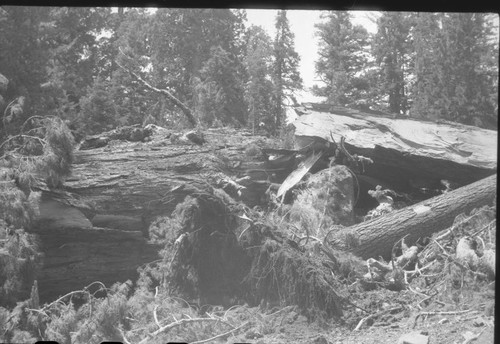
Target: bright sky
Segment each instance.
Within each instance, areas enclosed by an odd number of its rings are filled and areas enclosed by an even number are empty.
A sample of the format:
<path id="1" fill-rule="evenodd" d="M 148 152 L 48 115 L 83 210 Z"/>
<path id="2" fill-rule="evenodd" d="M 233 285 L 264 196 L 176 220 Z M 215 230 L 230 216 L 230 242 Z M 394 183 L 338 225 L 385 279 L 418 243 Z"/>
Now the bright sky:
<path id="1" fill-rule="evenodd" d="M 318 81 L 315 81 L 315 62 L 318 58 L 317 49 L 318 40 L 315 34 L 315 30 L 314 25 L 320 21 L 320 10 L 288 10 L 287 15 L 290 25 L 292 31 L 295 35 L 295 48 L 301 58 L 300 67 L 300 72 L 306 88 L 312 87 Z M 248 24 L 258 25 L 264 28 L 273 39 L 275 32 L 275 17 L 278 10 L 251 9 L 247 9 Z M 382 14 L 376 11 L 350 11 L 353 15 L 353 24 L 361 25 L 365 27 L 369 33 L 376 33 L 376 24 L 369 18 L 376 18 Z M 493 26 L 498 36 L 499 16 L 497 15 L 493 23 Z"/>
<path id="2" fill-rule="evenodd" d="M 312 87 L 315 83 L 315 62 L 318 56 L 317 51 L 317 44 L 318 40 L 315 34 L 315 24 L 320 21 L 320 10 L 288 10 L 287 15 L 290 25 L 291 30 L 295 35 L 295 48 L 301 58 L 300 67 L 300 72 L 306 88 Z M 247 9 L 248 24 L 258 25 L 264 28 L 273 39 L 275 32 L 275 17 L 278 10 Z M 360 11 L 353 11 L 354 18 L 352 23 L 362 25 L 370 32 L 376 32 L 376 25 L 369 20 L 367 16 L 375 14 L 378 12 Z"/>

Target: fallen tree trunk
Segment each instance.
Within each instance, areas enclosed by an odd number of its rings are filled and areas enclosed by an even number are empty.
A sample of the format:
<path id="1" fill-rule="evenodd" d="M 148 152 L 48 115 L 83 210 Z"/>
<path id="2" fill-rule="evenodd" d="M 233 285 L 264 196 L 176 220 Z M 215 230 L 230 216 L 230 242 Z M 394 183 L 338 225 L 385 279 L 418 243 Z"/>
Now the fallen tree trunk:
<path id="1" fill-rule="evenodd" d="M 385 117 L 372 111 L 362 111 L 323 104 L 311 104 L 311 109 L 307 109 L 307 114 L 299 117 L 293 124 L 295 128 L 296 148 L 301 148 L 314 142 L 320 141 L 339 142 L 344 136 L 346 150 L 352 155 L 357 154 L 371 159 L 375 163 L 362 166 L 363 174 L 391 185 L 393 189 L 407 193 L 417 191 L 421 188 L 432 189 L 440 189 L 440 180 L 446 180 L 458 186 L 464 186 L 496 173 L 497 163 L 497 131 L 454 123 L 432 122 L 407 118 L 395 118 Z M 420 185 L 415 191 L 413 185 Z"/>
<path id="2" fill-rule="evenodd" d="M 462 213 L 467 213 L 476 208 L 490 204 L 494 200 L 496 193 L 496 174 L 458 189 L 374 219 L 343 229 L 335 234 L 329 241 L 333 246 L 343 246 L 346 236 L 354 236 L 358 244 L 348 250 L 365 259 L 372 257 L 380 257 L 389 258 L 394 244 L 403 237 L 408 245 L 412 245 L 420 238 L 429 237 L 433 234 L 452 225 L 456 216 Z"/>
<path id="3" fill-rule="evenodd" d="M 48 302 L 67 292 L 78 289 L 95 281 L 99 281 L 109 286 L 117 282 L 123 282 L 137 277 L 137 268 L 160 258 L 158 253 L 163 247 L 148 242 L 141 231 L 141 224 L 133 221 L 133 217 L 128 219 L 128 228 L 117 226 L 110 226 L 112 219 L 101 218 L 91 222 L 76 208 L 59 202 L 49 193 L 43 192 L 39 206 L 39 214 L 30 232 L 38 235 L 40 248 L 44 255 L 41 270 L 37 278 L 39 285 L 39 294 L 41 302 Z M 98 228 L 98 224 L 108 228 Z"/>
<path id="4" fill-rule="evenodd" d="M 43 265 L 38 280 L 41 302 L 51 301 L 58 296 L 83 287 L 97 280 L 110 287 L 113 283 L 136 278 L 138 267 L 158 259 L 159 246 L 148 242 L 149 225 L 159 217 L 170 216 L 173 210 L 190 195 L 196 198 L 223 186 L 219 181 L 226 177 L 229 181 L 238 180 L 244 185 L 233 183 L 236 198 L 250 206 L 261 204 L 271 182 L 266 179 L 270 172 L 260 152 L 259 144 L 265 147 L 272 145 L 272 140 L 229 129 L 209 129 L 204 133 L 207 141 L 202 147 L 192 142 L 173 142 L 172 137 L 179 134 L 164 128 L 152 127 L 152 132 L 145 143 L 135 139 L 138 131 L 142 136 L 142 128 L 129 127 L 130 130 L 119 129 L 95 137 L 94 142 L 104 143 L 100 148 L 93 148 L 90 142 L 84 150 L 76 151 L 72 174 L 65 182 L 65 190 L 50 190 L 40 185 L 41 196 L 40 213 L 31 231 L 39 236 L 41 250 L 44 255 Z M 250 177 L 246 167 L 250 166 L 262 172 L 263 176 Z M 245 150 L 253 146 L 257 153 L 251 157 Z"/>
<path id="5" fill-rule="evenodd" d="M 107 145 L 99 148 L 76 151 L 72 174 L 65 182 L 65 189 L 91 209 L 81 209 L 90 220 L 97 214 L 106 215 L 128 216 L 144 221 L 145 229 L 151 221 L 158 216 L 170 215 L 178 203 L 182 202 L 186 195 L 199 192 L 205 192 L 210 188 L 210 184 L 224 175 L 235 178 L 251 175 L 250 179 L 238 199 L 250 206 L 258 205 L 269 184 L 266 179 L 271 173 L 265 162 L 258 156 L 250 157 L 245 152 L 245 148 L 258 143 L 264 146 L 271 145 L 271 140 L 239 134 L 235 132 L 219 133 L 214 130 L 206 130 L 205 135 L 208 142 L 204 145 L 172 143 L 170 138 L 173 134 L 167 130 L 153 133 L 149 142 L 110 141 Z M 262 175 L 253 175 L 252 167 Z M 262 184 L 249 183 L 262 180 Z"/>

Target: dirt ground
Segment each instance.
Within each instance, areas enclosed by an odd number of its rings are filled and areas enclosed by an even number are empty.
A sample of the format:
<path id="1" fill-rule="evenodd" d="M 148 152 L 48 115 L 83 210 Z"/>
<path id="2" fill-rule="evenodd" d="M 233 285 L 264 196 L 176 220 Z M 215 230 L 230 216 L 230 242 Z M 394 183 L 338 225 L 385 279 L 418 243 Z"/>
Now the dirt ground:
<path id="1" fill-rule="evenodd" d="M 425 298 L 410 291 L 393 292 L 386 290 L 367 292 L 359 295 L 360 299 L 353 302 L 359 307 L 369 310 L 369 314 L 354 307 L 347 308 L 342 319 L 325 321 L 320 319 L 309 323 L 307 318 L 293 310 L 271 310 L 262 312 L 262 321 L 241 334 L 227 339 L 225 343 L 242 343 L 271 344 L 286 343 L 295 344 L 304 343 L 327 344 L 374 344 L 397 343 L 402 336 L 414 333 L 421 334 L 427 337 L 428 341 L 415 341 L 411 343 L 482 344 L 494 344 L 494 313 L 495 293 L 494 284 L 477 290 L 477 286 L 463 289 L 462 293 L 467 295 L 459 305 L 440 305 L 440 303 L 432 303 L 420 310 L 416 305 Z M 363 318 L 375 314 L 380 315 L 364 321 L 362 326 L 357 330 L 355 329 Z"/>

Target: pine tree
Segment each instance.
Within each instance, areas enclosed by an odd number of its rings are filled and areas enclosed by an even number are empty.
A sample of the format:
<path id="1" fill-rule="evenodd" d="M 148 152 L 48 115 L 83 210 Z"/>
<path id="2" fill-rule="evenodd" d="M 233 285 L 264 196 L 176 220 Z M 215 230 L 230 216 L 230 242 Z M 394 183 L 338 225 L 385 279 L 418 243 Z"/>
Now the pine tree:
<path id="1" fill-rule="evenodd" d="M 285 10 L 281 10 L 277 13 L 275 26 L 276 28 L 276 35 L 274 41 L 274 59 L 272 76 L 275 90 L 274 93 L 275 101 L 275 117 L 272 130 L 275 131 L 281 128 L 285 114 L 284 107 L 285 97 L 293 95 L 293 92 L 302 88 L 302 80 L 298 69 L 300 58 L 294 47 L 294 34 L 291 32 Z"/>
<path id="2" fill-rule="evenodd" d="M 128 9 L 119 15 L 120 23 L 114 34 L 113 41 L 113 49 L 116 53 L 115 62 L 124 68 L 116 67 L 112 72 L 111 80 L 108 85 L 108 91 L 117 106 L 117 110 L 120 115 L 121 124 L 133 124 L 142 123 L 147 116 L 153 117 L 157 125 L 168 125 L 164 115 L 169 113 L 168 106 L 172 107 L 167 101 L 157 94 L 153 94 L 131 75 L 126 69 L 133 71 L 144 79 L 154 83 L 152 69 L 153 54 L 151 32 L 153 28 L 153 15 L 144 8 Z M 166 82 L 162 82 L 159 86 L 164 87 Z"/>
<path id="3" fill-rule="evenodd" d="M 24 107 L 24 115 L 20 120 L 21 124 L 30 114 L 39 109 L 38 105 L 42 100 L 42 93 L 40 86 L 47 78 L 46 69 L 50 54 L 46 38 L 50 37 L 51 31 L 45 24 L 49 21 L 49 7 L 44 7 L 0 6 L 0 73 L 10 80 L 9 86 L 3 96 L 6 105 L 17 97 L 22 96 L 28 100 Z"/>
<path id="4" fill-rule="evenodd" d="M 415 57 L 415 65 L 414 69 L 415 73 L 416 81 L 413 92 L 413 103 L 410 112 L 410 116 L 414 117 L 430 119 L 437 119 L 439 114 L 433 104 L 437 102 L 440 95 L 437 75 L 439 73 L 437 68 L 436 59 L 438 47 L 439 18 L 439 14 L 431 13 L 415 13 L 415 26 L 413 30 Z"/>
<path id="5" fill-rule="evenodd" d="M 443 42 L 449 58 L 445 60 L 451 62 L 443 76 L 447 80 L 443 83 L 444 93 L 452 102 L 446 106 L 445 118 L 451 120 L 467 124 L 483 125 L 483 120 L 489 121 L 496 120 L 495 106 L 489 89 L 492 85 L 488 81 L 482 59 L 492 47 L 488 42 L 488 29 L 484 13 L 453 13 L 443 17 Z"/>
<path id="6" fill-rule="evenodd" d="M 47 40 L 51 55 L 47 68 L 49 72 L 46 84 L 59 92 L 60 104 L 64 99 L 77 106 L 81 97 L 86 95 L 87 87 L 91 86 L 100 72 L 99 63 L 103 58 L 98 39 L 99 33 L 108 28 L 107 24 L 111 13 L 111 8 L 71 7 L 50 8 L 50 23 L 46 24 L 53 27 Z M 104 59 L 113 59 L 109 55 Z"/>
<path id="7" fill-rule="evenodd" d="M 380 68 L 380 81 L 378 91 L 379 93 L 387 96 L 388 110 L 393 113 L 400 114 L 404 113 L 408 110 L 409 90 L 409 77 L 412 72 L 412 68 L 413 48 L 410 34 L 412 21 L 411 23 L 411 13 L 395 12 L 385 12 L 377 19 L 378 29 L 373 41 L 373 53 Z"/>
<path id="8" fill-rule="evenodd" d="M 326 97 L 328 102 L 338 105 L 347 105 L 354 104 L 365 96 L 368 90 L 369 84 L 366 75 L 362 73 L 366 69 L 368 62 L 368 33 L 363 27 L 356 25 L 353 26 L 350 20 L 352 16 L 347 12 L 341 11 L 323 13 L 322 17 L 325 21 L 316 25 L 317 31 L 319 38 L 319 58 L 316 64 L 316 72 L 323 82 L 325 86 L 313 89 L 314 93 L 317 95 Z"/>
<path id="9" fill-rule="evenodd" d="M 265 31 L 260 26 L 252 26 L 247 30 L 246 46 L 247 50 L 244 62 L 248 74 L 248 78 L 245 88 L 245 98 L 248 105 L 249 113 L 249 123 L 254 133 L 256 126 L 262 122 L 270 126 L 269 119 L 273 119 L 272 113 L 273 95 L 273 85 L 271 79 L 273 56 L 273 52 L 271 40 Z"/>
<path id="10" fill-rule="evenodd" d="M 443 13 L 439 14 L 425 13 L 418 13 L 414 32 L 415 42 L 415 72 L 417 80 L 415 87 L 414 103 L 411 110 L 414 115 L 419 115 L 425 118 L 436 119 L 441 118 L 462 123 L 496 128 L 497 119 L 498 97 L 494 91 L 498 80 L 494 76 L 498 70 L 498 61 L 492 62 L 494 58 L 489 52 L 494 51 L 498 54 L 498 45 L 490 39 L 492 34 L 485 14 L 479 13 Z"/>
<path id="11" fill-rule="evenodd" d="M 173 89 L 180 100 L 191 106 L 196 113 L 210 124 L 214 123 L 215 117 L 225 123 L 232 122 L 242 124 L 246 121 L 246 108 L 243 97 L 243 77 L 241 33 L 244 17 L 244 12 L 225 9 L 162 9 L 157 11 L 153 19 L 153 25 L 150 33 L 152 74 L 153 83 L 159 87 Z"/>

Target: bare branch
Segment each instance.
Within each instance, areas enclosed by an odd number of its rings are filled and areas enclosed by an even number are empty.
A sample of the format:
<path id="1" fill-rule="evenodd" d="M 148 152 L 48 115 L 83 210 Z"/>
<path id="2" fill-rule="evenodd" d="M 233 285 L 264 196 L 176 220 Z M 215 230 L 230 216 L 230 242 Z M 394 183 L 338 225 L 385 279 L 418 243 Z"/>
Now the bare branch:
<path id="1" fill-rule="evenodd" d="M 249 321 L 229 331 L 215 336 L 210 338 L 193 342 L 190 343 L 193 344 L 200 344 L 212 341 L 213 340 L 224 337 L 237 331 L 243 328 L 251 322 Z"/>
<path id="2" fill-rule="evenodd" d="M 370 319 L 376 318 L 382 315 L 393 312 L 394 311 L 398 311 L 403 309 L 404 308 L 400 306 L 396 306 L 373 314 L 361 319 L 357 326 L 355 327 L 354 331 L 358 331 L 365 322 Z"/>
<path id="3" fill-rule="evenodd" d="M 48 143 L 45 140 L 35 136 L 26 135 L 18 134 L 20 135 L 16 135 L 9 138 L 0 144 L 0 148 L 1 148 L 8 142 L 12 140 L 20 137 L 32 139 L 37 140 L 43 145 L 41 146 L 45 146 Z"/>
<path id="4" fill-rule="evenodd" d="M 184 318 L 186 319 L 181 319 L 177 321 L 164 326 L 155 331 L 151 333 L 145 338 L 139 342 L 139 344 L 143 344 L 149 340 L 149 339 L 154 337 L 161 333 L 166 332 L 167 332 L 173 328 L 189 323 L 200 322 L 210 321 L 219 322 L 226 325 L 231 326 L 233 326 L 232 325 L 220 319 L 210 318 L 192 318 L 188 319 Z"/>
<path id="5" fill-rule="evenodd" d="M 123 330 L 119 328 L 118 329 L 118 330 L 120 333 L 122 337 L 125 344 L 131 344 L 131 342 L 127 339 Z"/>
<path id="6" fill-rule="evenodd" d="M 177 106 L 183 111 L 191 125 L 194 127 L 196 126 L 197 122 L 190 109 L 183 103 L 177 98 L 165 89 L 160 89 L 153 86 L 143 79 L 136 73 L 124 67 L 117 62 L 116 62 L 119 67 L 126 71 L 134 77 L 138 81 L 146 87 L 154 92 L 159 93 L 165 96 L 173 103 Z M 120 52 L 128 58 L 131 58 L 128 56 L 120 49 Z"/>

